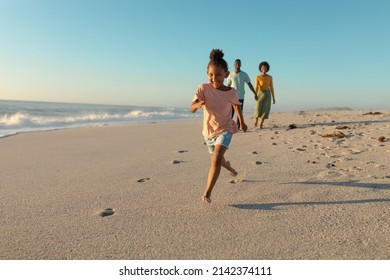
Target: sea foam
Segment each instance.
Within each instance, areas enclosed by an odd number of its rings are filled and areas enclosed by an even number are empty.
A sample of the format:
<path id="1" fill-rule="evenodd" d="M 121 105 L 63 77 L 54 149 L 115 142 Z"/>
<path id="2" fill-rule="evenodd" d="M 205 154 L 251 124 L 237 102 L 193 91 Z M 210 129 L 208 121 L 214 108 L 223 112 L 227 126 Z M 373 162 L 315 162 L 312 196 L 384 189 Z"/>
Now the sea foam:
<path id="1" fill-rule="evenodd" d="M 100 126 L 117 124 L 136 123 L 149 122 L 147 121 L 157 122 L 175 120 L 193 119 L 199 117 L 199 114 L 191 114 L 187 109 L 158 107 L 148 107 L 101 105 L 79 104 L 56 103 L 13 101 L 0 101 L 0 137 L 3 137 L 23 132 L 42 131 L 75 127 Z"/>

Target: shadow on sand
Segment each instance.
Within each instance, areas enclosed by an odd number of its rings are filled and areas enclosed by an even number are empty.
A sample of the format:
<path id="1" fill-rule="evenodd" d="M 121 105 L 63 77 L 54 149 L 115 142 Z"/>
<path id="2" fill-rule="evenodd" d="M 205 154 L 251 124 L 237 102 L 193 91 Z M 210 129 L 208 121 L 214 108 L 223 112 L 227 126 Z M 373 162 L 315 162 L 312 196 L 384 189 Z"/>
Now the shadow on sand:
<path id="1" fill-rule="evenodd" d="M 249 210 L 279 210 L 277 208 L 283 206 L 295 206 L 300 205 L 304 206 L 315 205 L 331 205 L 352 204 L 373 203 L 390 202 L 390 197 L 389 199 L 377 199 L 355 200 L 331 201 L 300 202 L 292 202 L 274 203 L 256 204 L 258 203 L 250 204 L 233 204 L 229 206 L 240 209 Z M 327 185 L 349 187 L 360 187 L 369 188 L 375 190 L 390 190 L 390 184 L 372 183 L 364 183 L 355 181 L 349 182 L 314 182 L 308 181 L 306 182 L 297 182 L 281 183 L 284 184 L 294 184 L 323 185 Z"/>
<path id="2" fill-rule="evenodd" d="M 386 190 L 390 189 L 390 184 L 382 183 L 368 183 L 356 181 L 351 181 L 341 182 L 335 181 L 337 182 L 317 181 L 304 181 L 302 182 L 296 182 L 280 183 L 283 184 L 287 184 L 308 185 L 328 185 L 335 186 L 352 187 L 356 187 L 367 188 L 375 190 Z"/>
<path id="3" fill-rule="evenodd" d="M 229 205 L 232 207 L 245 210 L 279 210 L 275 208 L 286 206 L 297 206 L 324 205 L 333 205 L 352 204 L 375 203 L 390 202 L 390 199 L 367 199 L 365 200 L 352 200 L 336 201 L 324 202 L 326 201 L 308 202 L 293 202 L 279 203 L 257 204 L 235 204 Z"/>

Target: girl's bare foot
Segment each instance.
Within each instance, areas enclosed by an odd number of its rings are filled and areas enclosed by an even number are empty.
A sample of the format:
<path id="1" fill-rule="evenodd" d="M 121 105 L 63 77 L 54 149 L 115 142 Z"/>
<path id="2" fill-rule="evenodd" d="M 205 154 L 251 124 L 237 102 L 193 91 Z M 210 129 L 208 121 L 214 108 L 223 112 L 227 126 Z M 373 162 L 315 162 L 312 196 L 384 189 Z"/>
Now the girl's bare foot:
<path id="1" fill-rule="evenodd" d="M 231 165 L 229 161 L 226 162 L 229 172 L 229 174 L 232 176 L 236 176 L 238 175 L 237 171 L 233 168 L 232 169 Z"/>
<path id="2" fill-rule="evenodd" d="M 211 200 L 208 196 L 204 195 L 202 197 L 202 201 L 206 203 L 211 203 Z"/>

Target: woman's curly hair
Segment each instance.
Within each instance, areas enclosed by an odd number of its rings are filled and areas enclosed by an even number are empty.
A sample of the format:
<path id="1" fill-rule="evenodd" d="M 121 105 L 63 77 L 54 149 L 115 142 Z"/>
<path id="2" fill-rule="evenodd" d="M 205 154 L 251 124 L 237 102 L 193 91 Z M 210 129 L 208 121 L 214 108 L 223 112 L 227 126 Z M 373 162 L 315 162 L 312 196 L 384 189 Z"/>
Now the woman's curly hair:
<path id="1" fill-rule="evenodd" d="M 268 62 L 264 61 L 260 63 L 259 66 L 259 70 L 261 73 L 261 67 L 264 66 L 265 66 L 266 70 L 267 73 L 270 69 L 270 66 Z"/>

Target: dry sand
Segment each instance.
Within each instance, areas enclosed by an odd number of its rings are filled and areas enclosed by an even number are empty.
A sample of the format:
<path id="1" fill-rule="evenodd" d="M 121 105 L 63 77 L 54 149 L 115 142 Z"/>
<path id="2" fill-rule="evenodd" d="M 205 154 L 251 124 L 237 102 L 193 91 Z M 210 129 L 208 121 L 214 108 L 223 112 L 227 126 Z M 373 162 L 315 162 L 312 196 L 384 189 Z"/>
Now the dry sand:
<path id="1" fill-rule="evenodd" d="M 263 130 L 251 128 L 248 133 L 236 133 L 226 157 L 240 174 L 235 179 L 223 170 L 213 191 L 211 205 L 200 201 L 204 188 L 211 159 L 201 137 L 201 120 L 126 126 L 79 129 L 23 134 L 0 139 L 0 205 L 1 209 L 0 232 L 0 259 L 390 259 L 390 111 L 365 115 L 370 111 L 326 111 L 318 112 L 272 113 Z M 324 138 L 326 134 L 340 135 L 341 131 L 345 138 Z M 246 123 L 252 126 L 253 120 L 248 117 Z M 295 124 L 296 129 L 288 129 L 290 124 Z"/>

